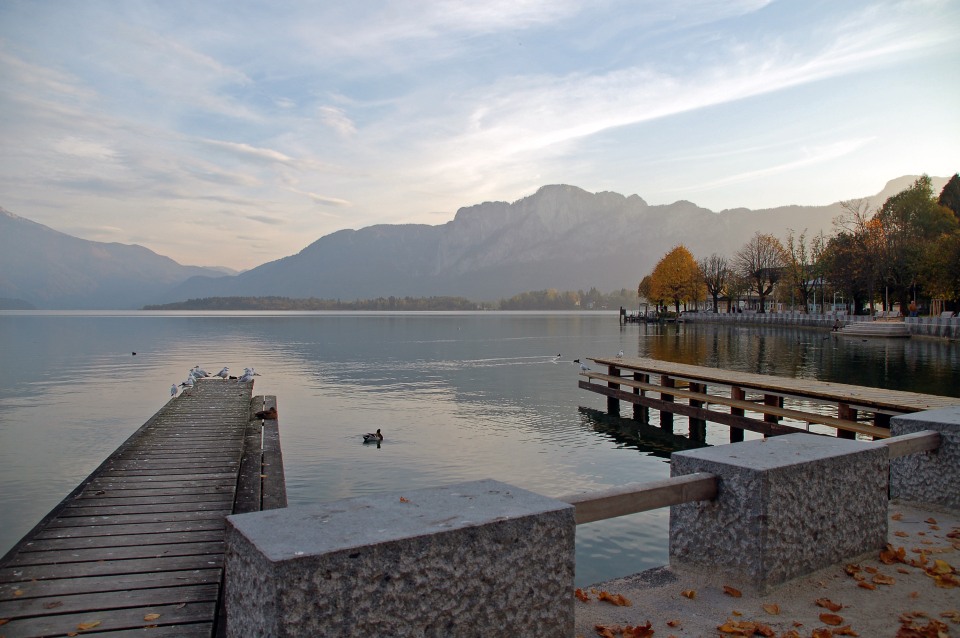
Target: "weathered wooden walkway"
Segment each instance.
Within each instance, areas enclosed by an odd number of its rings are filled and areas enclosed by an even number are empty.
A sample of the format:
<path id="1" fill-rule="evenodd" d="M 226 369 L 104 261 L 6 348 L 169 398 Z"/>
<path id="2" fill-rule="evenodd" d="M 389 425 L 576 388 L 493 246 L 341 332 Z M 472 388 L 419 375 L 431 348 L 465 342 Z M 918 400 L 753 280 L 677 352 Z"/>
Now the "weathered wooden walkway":
<path id="1" fill-rule="evenodd" d="M 222 635 L 223 627 L 219 620 L 223 572 L 225 515 L 286 506 L 285 488 L 276 421 L 255 420 L 254 413 L 276 403 L 274 397 L 251 398 L 253 384 L 239 384 L 235 381 L 205 380 L 167 404 L 124 443 L 0 561 L 0 637 L 36 636 L 107 635 L 114 637 L 141 635 L 182 637 Z"/>
<path id="2" fill-rule="evenodd" d="M 784 419 L 834 428 L 841 438 L 854 438 L 857 433 L 877 439 L 889 437 L 889 421 L 892 416 L 960 404 L 960 398 L 881 389 L 806 379 L 798 379 L 756 374 L 642 358 L 591 358 L 595 363 L 607 367 L 606 373 L 588 370 L 581 373 L 580 388 L 607 395 L 609 411 L 619 412 L 619 401 L 627 401 L 635 405 L 635 417 L 645 420 L 645 409 L 653 408 L 661 411 L 661 427 L 672 428 L 674 413 L 690 417 L 690 437 L 703 440 L 706 420 L 730 426 L 730 441 L 743 441 L 743 430 L 750 430 L 767 435 L 803 431 L 807 428 L 780 422 Z M 864 423 L 862 414 L 870 414 L 872 423 Z"/>

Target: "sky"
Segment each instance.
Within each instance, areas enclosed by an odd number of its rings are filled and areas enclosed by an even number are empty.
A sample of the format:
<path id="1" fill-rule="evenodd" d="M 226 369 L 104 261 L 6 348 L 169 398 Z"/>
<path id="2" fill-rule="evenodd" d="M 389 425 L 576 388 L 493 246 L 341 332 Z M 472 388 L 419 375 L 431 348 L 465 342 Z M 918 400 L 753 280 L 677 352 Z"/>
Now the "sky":
<path id="1" fill-rule="evenodd" d="M 711 210 L 821 204 L 877 194 L 888 180 L 904 175 L 949 176 L 960 170 L 960 0 L 680 0 L 288 1 L 3 0 L 0 4 L 0 208 L 84 239 L 140 244 L 185 264 L 245 269 L 295 253 L 329 232 L 384 223 L 446 224 L 460 207 L 491 201 L 515 201 L 550 183 L 640 196 L 652 205 L 688 200 Z"/>

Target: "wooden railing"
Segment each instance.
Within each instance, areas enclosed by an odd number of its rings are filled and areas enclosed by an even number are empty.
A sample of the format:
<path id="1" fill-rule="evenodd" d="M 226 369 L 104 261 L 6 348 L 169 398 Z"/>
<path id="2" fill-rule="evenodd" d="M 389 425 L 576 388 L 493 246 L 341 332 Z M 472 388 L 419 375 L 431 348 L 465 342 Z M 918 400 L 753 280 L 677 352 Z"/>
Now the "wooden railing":
<path id="1" fill-rule="evenodd" d="M 575 521 L 578 525 L 652 510 L 683 503 L 714 499 L 718 491 L 718 478 L 710 473 L 700 472 L 642 484 L 637 483 L 593 492 L 563 496 L 557 499 L 575 506 Z M 940 445 L 940 434 L 933 431 L 924 431 L 890 438 L 878 442 L 888 447 L 889 459 L 916 453 L 937 450 Z"/>

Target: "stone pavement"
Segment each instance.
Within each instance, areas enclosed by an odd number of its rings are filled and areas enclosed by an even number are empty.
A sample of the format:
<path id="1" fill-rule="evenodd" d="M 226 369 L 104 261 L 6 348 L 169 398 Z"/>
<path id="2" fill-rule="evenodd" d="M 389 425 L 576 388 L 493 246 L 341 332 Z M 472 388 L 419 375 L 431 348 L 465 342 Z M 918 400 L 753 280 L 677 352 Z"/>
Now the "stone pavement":
<path id="1" fill-rule="evenodd" d="M 576 600 L 576 637 L 609 636 L 669 638 L 728 636 L 826 637 L 847 635 L 868 638 L 930 636 L 935 638 L 960 637 L 960 511 L 923 507 L 891 500 L 889 510 L 889 542 L 894 551 L 887 556 L 875 551 L 786 583 L 761 596 L 736 583 L 712 577 L 709 573 L 664 567 L 582 589 L 589 601 Z M 624 597 L 631 605 L 620 606 L 597 599 L 600 591 Z M 625 627 L 645 628 L 648 622 L 653 633 L 635 630 L 624 634 Z"/>

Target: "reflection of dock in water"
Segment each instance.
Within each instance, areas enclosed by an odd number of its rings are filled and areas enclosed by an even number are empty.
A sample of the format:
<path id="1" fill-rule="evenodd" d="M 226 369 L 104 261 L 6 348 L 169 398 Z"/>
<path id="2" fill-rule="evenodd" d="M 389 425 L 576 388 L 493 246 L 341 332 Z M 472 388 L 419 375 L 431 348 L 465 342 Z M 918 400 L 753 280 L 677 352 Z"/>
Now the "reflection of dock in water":
<path id="1" fill-rule="evenodd" d="M 584 422 L 588 424 L 596 431 L 606 435 L 619 443 L 653 456 L 669 459 L 671 454 L 676 451 L 705 447 L 706 443 L 681 435 L 673 433 L 660 427 L 632 419 L 618 417 L 602 411 L 581 406 L 578 408 Z"/>

